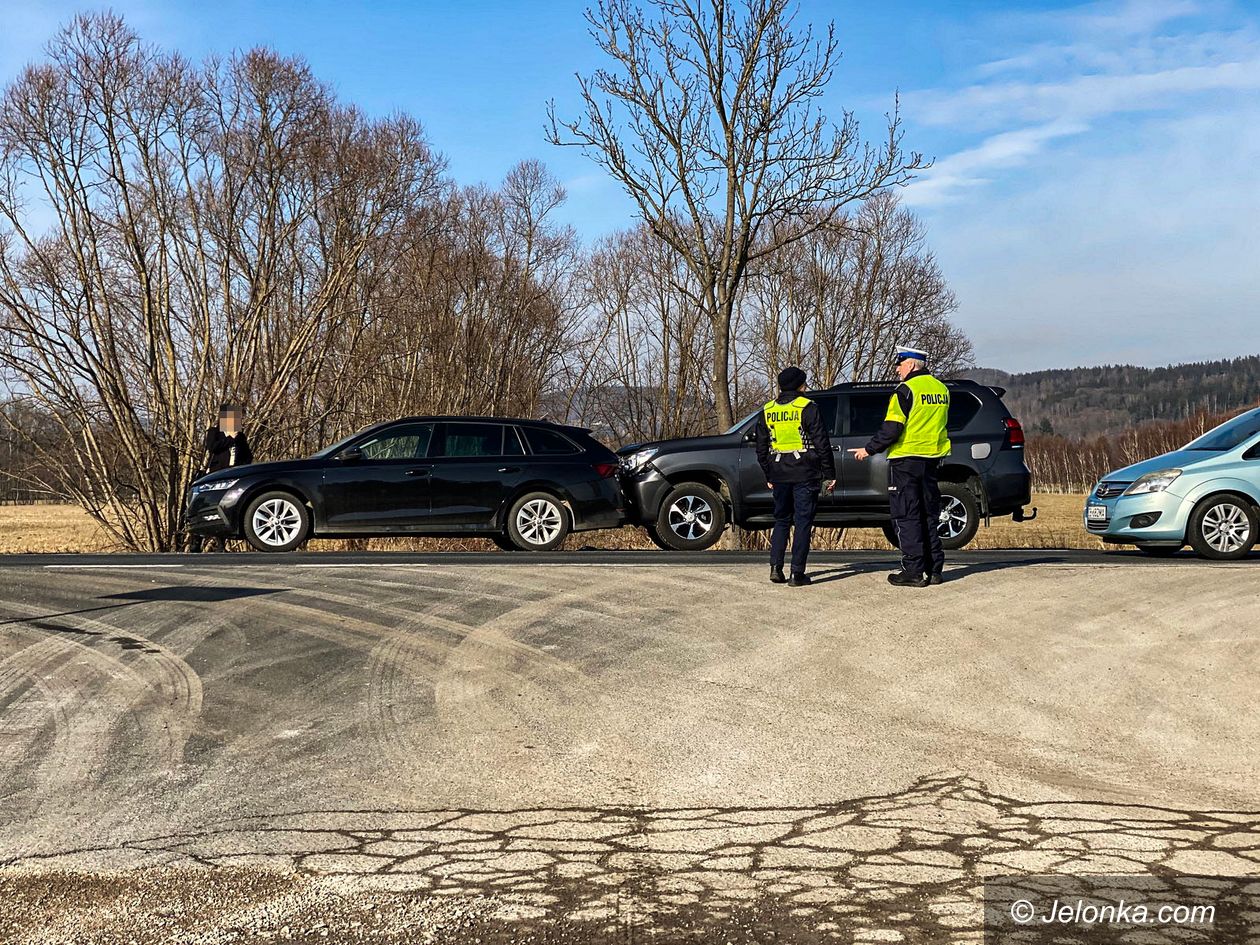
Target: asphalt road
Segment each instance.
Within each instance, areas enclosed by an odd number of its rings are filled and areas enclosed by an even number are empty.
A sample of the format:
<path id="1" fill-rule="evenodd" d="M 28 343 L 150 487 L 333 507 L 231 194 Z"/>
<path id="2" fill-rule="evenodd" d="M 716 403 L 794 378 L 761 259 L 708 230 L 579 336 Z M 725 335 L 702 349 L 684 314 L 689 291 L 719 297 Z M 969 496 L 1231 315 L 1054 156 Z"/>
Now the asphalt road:
<path id="1" fill-rule="evenodd" d="M 680 552 L 588 549 L 550 553 L 462 552 L 298 552 L 287 554 L 249 553 L 157 554 L 34 554 L 0 555 L 0 569 L 49 566 L 112 567 L 172 565 L 205 568 L 263 565 L 275 568 L 344 565 L 376 565 L 513 566 L 609 564 L 709 568 L 716 566 L 765 563 L 765 551 L 736 551 Z M 1169 558 L 1152 557 L 1133 550 L 1002 549 L 948 552 L 948 568 L 967 570 L 1044 565 L 1072 566 L 1113 565 L 1152 567 L 1192 564 L 1197 567 L 1227 567 L 1260 562 L 1260 551 L 1241 562 L 1214 562 L 1201 559 L 1186 549 Z M 887 563 L 890 568 L 898 567 L 899 559 L 892 551 L 811 552 L 811 568 L 852 563 Z"/>
<path id="2" fill-rule="evenodd" d="M 566 555 L 25 556 L 0 560 L 0 942 L 485 941 L 878 941 L 976 940 L 981 878 L 1051 872 L 1226 876 L 1219 888 L 1254 891 L 1260 870 L 1260 722 L 1254 709 L 1260 609 L 1254 561 L 1228 564 L 1033 550 L 953 554 L 949 582 L 939 588 L 898 590 L 884 582 L 889 553 L 820 554 L 811 560 L 818 584 L 799 590 L 766 584 L 763 555 L 574 552 Z"/>

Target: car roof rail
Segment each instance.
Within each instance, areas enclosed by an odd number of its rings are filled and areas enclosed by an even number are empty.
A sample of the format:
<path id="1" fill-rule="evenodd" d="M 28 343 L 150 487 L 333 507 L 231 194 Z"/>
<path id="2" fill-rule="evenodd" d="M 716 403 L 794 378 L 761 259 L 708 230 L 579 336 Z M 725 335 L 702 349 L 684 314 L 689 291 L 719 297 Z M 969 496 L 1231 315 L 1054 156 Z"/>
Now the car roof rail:
<path id="1" fill-rule="evenodd" d="M 896 387 L 902 382 L 894 380 L 874 381 L 844 382 L 832 385 L 824 390 L 837 390 L 872 389 Z M 941 382 L 949 385 L 975 387 L 985 386 L 969 378 L 943 378 Z"/>

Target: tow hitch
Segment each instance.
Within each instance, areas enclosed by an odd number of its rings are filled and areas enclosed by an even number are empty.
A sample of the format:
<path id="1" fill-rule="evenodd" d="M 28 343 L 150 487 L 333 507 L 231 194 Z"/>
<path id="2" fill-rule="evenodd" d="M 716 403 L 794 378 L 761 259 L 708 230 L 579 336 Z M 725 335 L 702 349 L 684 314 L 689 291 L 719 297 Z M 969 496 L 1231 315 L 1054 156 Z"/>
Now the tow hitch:
<path id="1" fill-rule="evenodd" d="M 1018 509 L 1011 515 L 1014 522 L 1020 522 L 1031 521 L 1037 518 L 1038 511 L 1037 507 L 1032 507 L 1030 512 L 1023 508 Z"/>

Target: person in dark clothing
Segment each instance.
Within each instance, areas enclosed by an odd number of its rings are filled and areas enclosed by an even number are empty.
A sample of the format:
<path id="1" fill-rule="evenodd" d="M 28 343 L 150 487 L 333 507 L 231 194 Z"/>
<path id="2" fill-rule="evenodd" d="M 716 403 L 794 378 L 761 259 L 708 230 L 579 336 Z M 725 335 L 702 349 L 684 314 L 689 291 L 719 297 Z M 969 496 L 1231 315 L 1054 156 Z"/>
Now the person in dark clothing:
<path id="1" fill-rule="evenodd" d="M 940 460 L 949 454 L 951 446 L 947 431 L 950 396 L 949 389 L 926 369 L 927 352 L 902 345 L 896 352 L 897 372 L 901 382 L 891 398 L 884 424 L 863 448 L 851 450 L 858 461 L 886 450 L 888 454 L 890 514 L 902 554 L 902 569 L 889 575 L 888 581 L 896 586 L 923 587 L 942 583 L 945 557 L 939 534 L 941 500 L 937 475 Z"/>
<path id="2" fill-rule="evenodd" d="M 229 404 L 222 404 L 219 412 L 218 423 L 208 428 L 204 440 L 204 448 L 206 456 L 206 466 L 203 474 L 252 463 L 253 459 L 252 451 L 242 427 L 244 414 L 243 409 Z M 190 542 L 190 550 L 195 553 L 202 551 L 203 541 L 202 536 L 194 536 Z M 225 538 L 219 537 L 214 539 L 216 550 L 222 552 L 226 549 Z"/>
<path id="3" fill-rule="evenodd" d="M 212 472 L 252 462 L 252 453 L 245 434 L 241 427 L 243 419 L 243 410 L 224 404 L 220 409 L 218 424 L 207 429 L 204 444 L 208 459 L 206 472 Z"/>
<path id="4" fill-rule="evenodd" d="M 798 366 L 784 368 L 777 378 L 781 391 L 777 398 L 765 404 L 756 424 L 755 439 L 758 460 L 773 494 L 775 522 L 771 538 L 771 582 L 802 586 L 812 583 L 805 571 L 820 488 L 833 491 L 836 477 L 835 464 L 829 437 L 817 405 L 802 394 L 807 376 Z M 783 565 L 790 531 L 792 539 L 791 578 L 784 578 Z"/>

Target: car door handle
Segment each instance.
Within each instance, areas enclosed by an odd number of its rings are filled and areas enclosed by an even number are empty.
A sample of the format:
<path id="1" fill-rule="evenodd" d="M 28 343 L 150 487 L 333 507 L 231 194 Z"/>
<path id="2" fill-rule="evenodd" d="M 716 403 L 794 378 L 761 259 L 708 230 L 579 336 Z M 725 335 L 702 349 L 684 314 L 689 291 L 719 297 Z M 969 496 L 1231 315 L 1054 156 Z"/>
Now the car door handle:
<path id="1" fill-rule="evenodd" d="M 516 473 L 521 471 L 521 468 L 517 466 L 507 466 L 498 468 L 498 473 L 502 474 L 511 473 Z"/>
<path id="2" fill-rule="evenodd" d="M 843 451 L 843 447 L 840 445 L 832 445 L 832 451 L 838 453 Z"/>
<path id="3" fill-rule="evenodd" d="M 432 471 L 431 468 L 414 468 L 407 471 L 406 475 L 410 477 L 416 477 L 418 478 L 430 476 Z"/>

